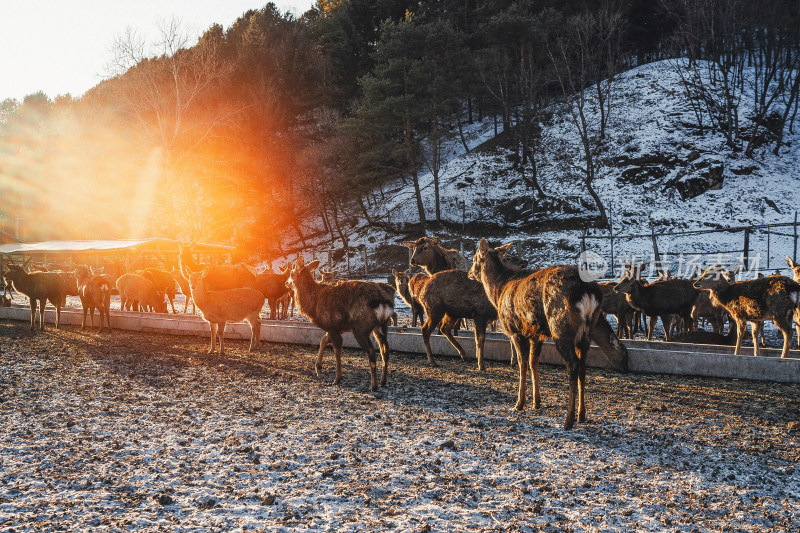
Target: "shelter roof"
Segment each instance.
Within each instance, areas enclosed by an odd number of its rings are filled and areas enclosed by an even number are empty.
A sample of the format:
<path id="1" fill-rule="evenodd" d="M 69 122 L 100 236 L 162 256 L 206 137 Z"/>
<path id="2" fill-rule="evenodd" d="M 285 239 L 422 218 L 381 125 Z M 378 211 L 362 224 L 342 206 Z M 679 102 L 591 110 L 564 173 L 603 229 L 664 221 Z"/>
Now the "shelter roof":
<path id="1" fill-rule="evenodd" d="M 140 252 L 145 251 L 159 252 L 178 251 L 179 240 L 156 238 L 147 239 L 95 240 L 56 240 L 31 243 L 16 243 L 0 245 L 0 254 L 7 255 L 60 254 L 87 253 L 110 253 L 130 251 Z M 234 250 L 233 246 L 215 244 L 193 243 L 193 252 L 209 254 L 218 253 L 228 253 Z"/>

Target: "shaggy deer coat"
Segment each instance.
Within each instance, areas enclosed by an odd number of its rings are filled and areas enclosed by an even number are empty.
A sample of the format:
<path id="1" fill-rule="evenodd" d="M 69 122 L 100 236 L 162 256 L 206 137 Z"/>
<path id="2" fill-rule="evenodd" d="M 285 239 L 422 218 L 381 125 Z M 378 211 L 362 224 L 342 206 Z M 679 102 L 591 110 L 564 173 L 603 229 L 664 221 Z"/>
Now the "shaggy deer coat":
<path id="1" fill-rule="evenodd" d="M 628 302 L 632 307 L 641 311 L 650 318 L 648 326 L 648 334 L 647 339 L 651 340 L 657 317 L 661 317 L 665 335 L 665 340 L 669 340 L 670 314 L 676 314 L 682 319 L 685 326 L 691 325 L 691 314 L 699 293 L 690 280 L 682 279 L 673 279 L 645 284 L 640 280 L 634 278 L 630 272 L 626 272 L 619 283 L 613 288 L 616 292 L 625 294 Z"/>
<path id="2" fill-rule="evenodd" d="M 144 309 L 150 309 L 156 312 L 167 313 L 167 308 L 163 293 L 159 293 L 152 281 L 138 274 L 129 273 L 123 275 L 117 280 L 116 285 L 120 295 L 121 305 L 121 309 L 125 309 L 129 307 L 136 311 L 140 305 Z"/>
<path id="3" fill-rule="evenodd" d="M 85 329 L 87 312 L 89 313 L 91 324 L 91 328 L 94 328 L 94 312 L 96 308 L 99 312 L 100 318 L 99 332 L 103 332 L 103 325 L 104 317 L 110 334 L 112 330 L 110 323 L 110 316 L 109 312 L 110 306 L 111 286 L 106 276 L 93 274 L 91 268 L 85 265 L 78 265 L 74 271 L 77 282 L 79 295 L 81 302 L 83 314 L 81 329 Z"/>
<path id="4" fill-rule="evenodd" d="M 257 275 L 255 281 L 254 287 L 262 293 L 269 304 L 270 310 L 270 319 L 275 320 L 280 319 L 278 305 L 280 299 L 290 292 L 286 285 L 286 282 L 289 276 L 291 267 L 287 265 L 280 273 L 264 272 Z"/>
<path id="5" fill-rule="evenodd" d="M 735 355 L 740 353 L 741 344 L 746 331 L 746 322 L 750 321 L 754 345 L 754 355 L 759 356 L 758 337 L 763 326 L 764 320 L 772 320 L 783 335 L 784 341 L 781 357 L 786 357 L 791 343 L 792 331 L 792 319 L 800 304 L 800 284 L 784 276 L 772 276 L 745 281 L 731 283 L 724 275 L 725 271 L 719 267 L 709 267 L 694 284 L 695 288 L 709 291 L 713 303 L 726 309 L 737 326 L 737 337 Z"/>
<path id="6" fill-rule="evenodd" d="M 207 271 L 203 270 L 199 273 L 188 273 L 192 298 L 200 312 L 202 317 L 210 326 L 210 345 L 208 351 L 209 355 L 215 351 L 217 335 L 219 339 L 219 354 L 224 355 L 224 334 L 227 322 L 235 322 L 246 321 L 251 327 L 251 339 L 249 351 L 256 349 L 260 343 L 260 313 L 264 303 L 264 297 L 262 293 L 255 289 L 247 287 L 209 291 L 206 285 Z"/>
<path id="7" fill-rule="evenodd" d="M 6 264 L 8 270 L 3 274 L 5 281 L 13 286 L 14 290 L 28 297 L 30 302 L 31 317 L 30 322 L 30 331 L 35 329 L 36 312 L 38 303 L 40 330 L 44 331 L 44 319 L 46 302 L 49 301 L 56 309 L 56 317 L 55 328 L 59 329 L 61 308 L 65 300 L 67 291 L 63 277 L 59 273 L 45 272 L 37 272 L 27 273 L 21 266 L 13 264 Z"/>
<path id="8" fill-rule="evenodd" d="M 486 241 L 482 239 L 473 259 L 470 277 L 482 283 L 486 294 L 498 313 L 503 330 L 510 338 L 518 353 L 519 385 L 516 410 L 523 410 L 526 402 L 527 369 L 531 366 L 534 408 L 539 408 L 541 403 L 538 375 L 538 363 L 543 342 L 548 338 L 552 338 L 566 365 L 570 383 L 568 409 L 564 424 L 565 429 L 573 428 L 576 417 L 576 399 L 578 422 L 585 422 L 585 368 L 591 335 L 596 331 L 603 344 L 611 350 L 606 352 L 612 365 L 619 370 L 627 370 L 627 351 L 616 338 L 605 320 L 597 327 L 601 312 L 602 293 L 597 283 L 582 281 L 577 267 L 565 266 L 549 267 L 527 275 L 518 275 L 504 266 L 501 260 L 502 249 L 490 249 Z"/>
<path id="9" fill-rule="evenodd" d="M 242 287 L 256 288 L 256 281 L 257 271 L 252 267 L 243 263 L 232 265 L 210 265 L 197 263 L 193 258 L 191 245 L 184 245 L 179 242 L 179 259 L 180 269 L 183 274 L 187 268 L 189 273 L 207 270 L 205 281 L 207 290 L 221 290 Z M 183 275 L 188 279 L 188 274 Z"/>
<path id="10" fill-rule="evenodd" d="M 339 384 L 341 380 L 341 369 L 342 333 L 351 331 L 359 345 L 367 354 L 369 360 L 371 376 L 371 390 L 376 391 L 378 387 L 376 366 L 377 362 L 376 351 L 370 340 L 370 334 L 374 335 L 379 345 L 383 363 L 380 384 L 387 385 L 389 348 L 387 340 L 388 324 L 394 312 L 394 299 L 388 297 L 384 288 L 375 283 L 363 281 L 346 281 L 333 285 L 315 282 L 313 273 L 319 262 L 314 260 L 306 266 L 301 256 L 294 266 L 287 282 L 293 292 L 295 302 L 300 313 L 325 332 L 320 342 L 320 347 L 314 367 L 319 377 L 322 370 L 322 356 L 328 343 L 333 344 L 336 366 L 336 376 L 333 384 Z"/>

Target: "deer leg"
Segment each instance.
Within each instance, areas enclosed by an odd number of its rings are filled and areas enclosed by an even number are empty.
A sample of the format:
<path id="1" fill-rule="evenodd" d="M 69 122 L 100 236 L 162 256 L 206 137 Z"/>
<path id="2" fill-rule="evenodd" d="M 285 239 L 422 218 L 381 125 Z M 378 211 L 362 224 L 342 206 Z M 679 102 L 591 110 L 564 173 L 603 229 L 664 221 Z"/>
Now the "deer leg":
<path id="1" fill-rule="evenodd" d="M 173 298 L 168 297 L 168 299 L 170 303 L 172 310 L 173 314 L 176 314 L 175 306 L 174 305 Z"/>
<path id="2" fill-rule="evenodd" d="M 578 422 L 585 422 L 586 418 L 586 400 L 585 396 L 586 392 L 585 387 L 586 361 L 590 344 L 589 337 L 586 336 L 577 343 L 578 369 Z"/>
<path id="3" fill-rule="evenodd" d="M 519 372 L 518 397 L 514 410 L 523 412 L 526 401 L 527 371 L 528 371 L 530 350 L 530 340 L 519 334 L 515 334 L 510 338 L 516 349 Z"/>
<path id="4" fill-rule="evenodd" d="M 739 355 L 740 353 L 741 344 L 743 340 L 746 328 L 746 322 L 737 318 L 735 321 L 737 329 L 737 338 L 734 355 Z"/>
<path id="5" fill-rule="evenodd" d="M 258 311 L 251 316 L 245 319 L 249 323 L 251 330 L 251 341 L 249 351 L 255 350 L 260 344 L 260 329 L 261 325 Z"/>
<path id="6" fill-rule="evenodd" d="M 534 341 L 531 343 L 529 363 L 531 374 L 533 393 L 533 409 L 540 409 L 541 405 L 541 400 L 539 384 L 539 376 L 538 372 L 540 355 L 543 343 L 540 341 Z"/>
<path id="7" fill-rule="evenodd" d="M 648 318 L 647 316 L 649 322 L 647 330 L 647 339 L 648 341 L 652 340 L 652 337 L 655 326 L 657 320 L 657 316 L 649 316 Z M 664 324 L 665 332 L 666 330 L 666 324 Z"/>
<path id="8" fill-rule="evenodd" d="M 455 327 L 460 321 L 460 319 L 453 319 L 446 314 L 440 325 L 440 332 L 444 335 L 459 354 L 462 360 L 467 360 L 467 355 L 465 351 L 458 341 L 454 337 L 452 332 Z"/>
<path id="9" fill-rule="evenodd" d="M 209 321 L 210 329 L 211 343 L 209 348 L 207 352 L 209 354 L 213 354 L 216 349 L 216 342 L 217 324 Z"/>
<path id="10" fill-rule="evenodd" d="M 319 378 L 322 371 L 322 360 L 325 348 L 326 348 L 330 341 L 330 334 L 326 332 L 323 336 L 320 342 L 320 346 L 315 363 L 315 369 L 317 377 Z"/>
<path id="11" fill-rule="evenodd" d="M 557 339 L 556 342 L 556 348 L 562 356 L 566 363 L 566 368 L 569 380 L 569 390 L 568 409 L 564 424 L 564 429 L 571 429 L 575 424 L 576 399 L 578 392 L 578 383 L 580 371 L 578 357 L 575 351 L 575 344 L 574 340 Z"/>
<path id="12" fill-rule="evenodd" d="M 487 325 L 486 321 L 480 318 L 476 318 L 474 322 L 474 333 L 476 345 L 476 355 L 479 371 L 485 371 L 486 369 L 483 357 L 483 351 L 485 343 Z"/>
<path id="13" fill-rule="evenodd" d="M 758 344 L 759 337 L 763 328 L 763 322 L 759 321 L 751 321 L 750 324 L 754 347 L 754 355 L 759 357 L 759 342 Z"/>
<path id="14" fill-rule="evenodd" d="M 518 358 L 516 346 L 512 341 L 510 344 L 510 367 L 514 367 L 516 363 L 516 359 Z"/>
<path id="15" fill-rule="evenodd" d="M 86 318 L 87 314 L 87 306 L 84 304 L 82 304 L 82 319 L 81 330 L 85 329 Z"/>
<path id="16" fill-rule="evenodd" d="M 421 329 L 424 343 L 429 364 L 432 366 L 438 366 L 433 357 L 430 345 L 430 337 L 434 329 L 442 319 L 442 316 L 434 316 L 429 310 L 427 313 L 428 317 L 423 325 Z"/>
<path id="17" fill-rule="evenodd" d="M 30 325 L 30 329 L 32 332 L 35 328 L 37 309 L 37 303 L 38 301 L 33 298 L 29 298 L 29 303 L 31 312 Z"/>
<path id="18" fill-rule="evenodd" d="M 227 322 L 223 321 L 218 324 L 219 340 L 219 354 L 222 355 L 224 354 L 224 334 Z"/>
<path id="19" fill-rule="evenodd" d="M 361 331 L 357 332 L 353 330 L 353 334 L 356 340 L 361 347 L 367 354 L 370 367 L 371 381 L 371 391 L 374 392 L 378 390 L 377 379 L 377 358 L 374 347 L 370 339 L 369 334 Z"/>
<path id="20" fill-rule="evenodd" d="M 40 330 L 44 332 L 44 323 L 46 303 L 46 299 L 39 301 L 39 320 Z"/>
<path id="21" fill-rule="evenodd" d="M 383 365 L 381 375 L 380 385 L 385 386 L 387 382 L 388 372 L 388 360 L 389 348 L 387 339 L 388 333 L 388 326 L 384 324 L 373 331 L 379 346 Z"/>

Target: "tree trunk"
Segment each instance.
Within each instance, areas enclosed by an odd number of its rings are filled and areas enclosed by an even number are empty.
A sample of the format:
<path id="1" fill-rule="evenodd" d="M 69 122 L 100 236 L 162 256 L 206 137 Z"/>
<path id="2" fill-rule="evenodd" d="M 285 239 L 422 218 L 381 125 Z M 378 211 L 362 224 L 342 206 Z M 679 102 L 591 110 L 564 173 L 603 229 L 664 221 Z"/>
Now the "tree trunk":
<path id="1" fill-rule="evenodd" d="M 407 72 L 404 66 L 403 74 L 404 80 L 404 102 L 405 108 L 404 108 L 406 123 L 405 141 L 406 147 L 406 156 L 410 171 L 414 188 L 419 218 L 420 223 L 424 231 L 426 225 L 426 218 L 419 184 L 418 173 L 413 153 L 412 136 L 412 129 L 410 108 L 408 104 L 408 97 Z"/>

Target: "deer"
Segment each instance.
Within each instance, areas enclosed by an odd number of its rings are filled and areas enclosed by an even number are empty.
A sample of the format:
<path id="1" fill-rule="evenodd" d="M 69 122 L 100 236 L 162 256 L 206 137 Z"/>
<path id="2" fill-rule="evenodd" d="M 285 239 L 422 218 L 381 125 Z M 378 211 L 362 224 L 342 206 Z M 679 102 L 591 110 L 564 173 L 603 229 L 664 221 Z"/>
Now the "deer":
<path id="1" fill-rule="evenodd" d="M 290 272 L 291 264 L 283 267 L 279 273 L 265 272 L 256 275 L 254 287 L 262 293 L 269 304 L 270 310 L 270 320 L 276 320 L 279 316 L 279 300 L 289 293 L 286 283 Z"/>
<path id="2" fill-rule="evenodd" d="M 49 301 L 56 309 L 56 315 L 55 328 L 59 330 L 61 309 L 66 297 L 67 291 L 63 277 L 59 273 L 45 272 L 37 272 L 27 273 L 22 266 L 11 263 L 6 263 L 7 270 L 3 275 L 6 282 L 11 284 L 16 291 L 28 297 L 31 311 L 30 326 L 31 331 L 35 330 L 36 315 L 38 303 L 40 331 L 44 331 L 44 319 L 46 302 Z"/>
<path id="3" fill-rule="evenodd" d="M 800 283 L 800 266 L 787 256 L 786 257 L 786 261 L 792 272 L 792 277 L 794 281 Z M 794 320 L 798 338 L 797 343 L 798 348 L 800 349 L 800 314 Z M 779 276 L 779 272 L 776 271 Z"/>
<path id="4" fill-rule="evenodd" d="M 746 281 L 734 282 L 726 275 L 727 271 L 716 265 L 705 270 L 700 278 L 694 282 L 694 287 L 709 292 L 712 302 L 726 309 L 737 326 L 737 337 L 734 354 L 739 355 L 742 341 L 746 332 L 746 323 L 750 321 L 754 347 L 754 355 L 759 356 L 759 346 L 758 339 L 764 320 L 772 320 L 783 335 L 784 341 L 781 357 L 786 358 L 791 342 L 792 332 L 792 321 L 800 303 L 800 284 L 784 276 L 772 276 Z"/>
<path id="5" fill-rule="evenodd" d="M 691 311 L 699 295 L 699 291 L 693 287 L 691 281 L 677 278 L 645 284 L 640 280 L 635 278 L 633 272 L 628 270 L 623 275 L 619 283 L 614 286 L 615 292 L 623 293 L 631 306 L 649 317 L 648 333 L 647 339 L 651 341 L 657 318 L 661 317 L 666 340 L 670 340 L 670 314 L 677 314 L 685 326 L 691 324 Z"/>
<path id="6" fill-rule="evenodd" d="M 159 293 L 163 293 L 166 297 L 172 309 L 173 314 L 176 314 L 174 303 L 177 282 L 174 276 L 169 272 L 164 270 L 153 268 L 140 269 L 132 273 L 140 275 L 151 281 Z"/>
<path id="7" fill-rule="evenodd" d="M 92 330 L 94 327 L 94 309 L 99 310 L 100 320 L 99 330 L 102 334 L 104 317 L 110 334 L 112 331 L 109 311 L 110 307 L 111 285 L 106 277 L 101 275 L 95 275 L 90 267 L 86 265 L 77 265 L 73 271 L 77 280 L 78 290 L 83 312 L 81 330 L 85 330 L 87 312 L 89 313 Z"/>
<path id="8" fill-rule="evenodd" d="M 252 266 L 241 263 L 230 265 L 211 265 L 198 263 L 194 260 L 191 244 L 187 245 L 179 242 L 179 264 L 183 265 L 180 271 L 188 281 L 187 273 L 197 272 L 207 270 L 205 283 L 208 290 L 219 290 L 243 287 L 256 288 L 256 277 L 258 273 Z"/>
<path id="9" fill-rule="evenodd" d="M 139 306 L 146 310 L 151 310 L 155 312 L 163 313 L 167 313 L 167 307 L 163 293 L 158 292 L 152 281 L 140 275 L 132 273 L 128 273 L 120 277 L 115 283 L 120 295 L 121 305 L 121 310 L 127 309 L 138 310 Z"/>
<path id="10" fill-rule="evenodd" d="M 295 302 L 300 313 L 325 332 L 320 342 L 320 347 L 315 363 L 316 376 L 321 377 L 323 352 L 329 343 L 333 344 L 336 368 L 336 374 L 333 384 L 338 385 L 341 381 L 341 367 L 342 333 L 350 331 L 359 345 L 366 353 L 370 364 L 371 388 L 373 392 L 378 390 L 376 351 L 370 340 L 371 333 L 378 343 L 383 363 L 380 385 L 385 386 L 387 382 L 389 349 L 387 337 L 389 321 L 394 313 L 394 299 L 387 297 L 386 290 L 375 283 L 364 281 L 343 281 L 335 285 L 316 282 L 313 274 L 320 262 L 315 260 L 306 265 L 301 255 L 295 263 L 287 281 L 287 286 L 292 290 Z"/>
<path id="11" fill-rule="evenodd" d="M 413 285 L 421 288 L 420 281 L 426 281 L 430 277 L 425 274 L 419 273 L 409 276 L 409 270 L 399 271 L 392 269 L 392 275 L 394 276 L 398 294 L 401 298 L 412 310 L 412 327 L 416 327 L 418 318 L 421 324 L 424 319 L 424 309 L 415 296 L 412 296 L 412 278 L 414 281 Z"/>
<path id="12" fill-rule="evenodd" d="M 616 335 L 620 338 L 626 337 L 633 338 L 633 323 L 635 319 L 636 311 L 627 301 L 626 297 L 623 294 L 617 293 L 612 289 L 617 282 L 600 282 L 599 285 L 603 293 L 602 306 L 603 313 L 611 314 L 615 316 L 617 323 L 617 330 Z"/>
<path id="13" fill-rule="evenodd" d="M 183 314 L 187 314 L 189 304 L 191 300 L 193 310 L 192 314 L 196 314 L 196 307 L 192 298 L 189 283 L 175 267 L 172 267 L 170 272 L 173 278 L 178 285 L 182 294 L 185 296 L 185 304 Z"/>
<path id="14" fill-rule="evenodd" d="M 578 422 L 586 422 L 585 384 L 586 359 L 593 331 L 601 341 L 613 368 L 627 372 L 627 351 L 616 337 L 605 319 L 598 325 L 601 314 L 602 291 L 596 282 L 588 282 L 581 279 L 579 269 L 574 266 L 553 266 L 531 273 L 517 273 L 503 265 L 501 257 L 508 245 L 493 249 L 482 239 L 473 258 L 473 263 L 469 273 L 470 278 L 481 282 L 487 297 L 497 311 L 502 328 L 515 347 L 518 355 L 519 381 L 517 401 L 514 407 L 515 411 L 523 411 L 526 401 L 527 370 L 530 365 L 532 379 L 534 408 L 538 409 L 541 404 L 538 374 L 538 364 L 543 342 L 549 338 L 553 338 L 557 350 L 565 361 L 569 377 L 569 401 L 563 428 L 571 430 L 576 420 L 576 400 Z"/>
<path id="15" fill-rule="evenodd" d="M 413 250 L 411 264 L 423 268 L 429 277 L 441 272 L 449 270 L 468 271 L 471 265 L 469 261 L 456 250 L 447 249 L 440 245 L 438 238 L 423 237 L 415 241 L 404 241 L 404 245 Z M 468 278 L 465 282 L 470 292 L 457 296 L 453 291 L 453 297 L 458 298 L 453 311 L 460 314 L 475 314 L 483 317 L 488 310 L 486 302 L 481 299 L 476 285 L 470 285 Z M 453 335 L 462 320 L 451 320 L 452 317 L 436 316 L 441 319 L 440 332 L 445 335 L 464 360 L 465 352 Z M 414 296 L 423 308 L 428 318 L 422 327 L 422 331 L 429 363 L 435 365 L 429 343 L 430 336 L 439 322 L 428 323 L 431 319 L 427 306 L 419 296 Z M 527 262 L 509 253 L 507 248 L 500 258 L 506 266 L 517 272 L 527 267 Z M 425 294 L 434 297 L 429 304 L 446 313 L 447 293 L 429 293 Z M 485 337 L 486 325 L 482 323 L 480 332 L 476 323 L 475 337 L 477 343 Z M 415 284 L 420 295 L 429 282 L 418 279 Z M 442 277 L 437 286 L 444 289 L 447 285 Z M 483 341 L 480 341 L 480 347 L 476 344 L 476 353 L 482 353 Z M 452 274 L 446 278 L 454 280 L 464 277 Z M 482 356 L 479 360 L 479 366 L 482 366 Z M 469 312 L 466 306 L 473 306 Z M 514 358 L 512 352 L 512 364 Z"/>
<path id="16" fill-rule="evenodd" d="M 192 298 L 204 321 L 210 325 L 210 344 L 207 354 L 215 353 L 217 336 L 219 340 L 219 356 L 224 355 L 224 334 L 227 322 L 247 321 L 251 330 L 251 339 L 248 351 L 254 351 L 260 344 L 260 313 L 264 304 L 264 295 L 259 291 L 250 287 L 241 287 L 219 290 L 211 290 L 205 285 L 209 274 L 208 269 L 204 269 L 200 272 L 189 272 L 181 263 L 181 269 L 188 278 Z"/>

